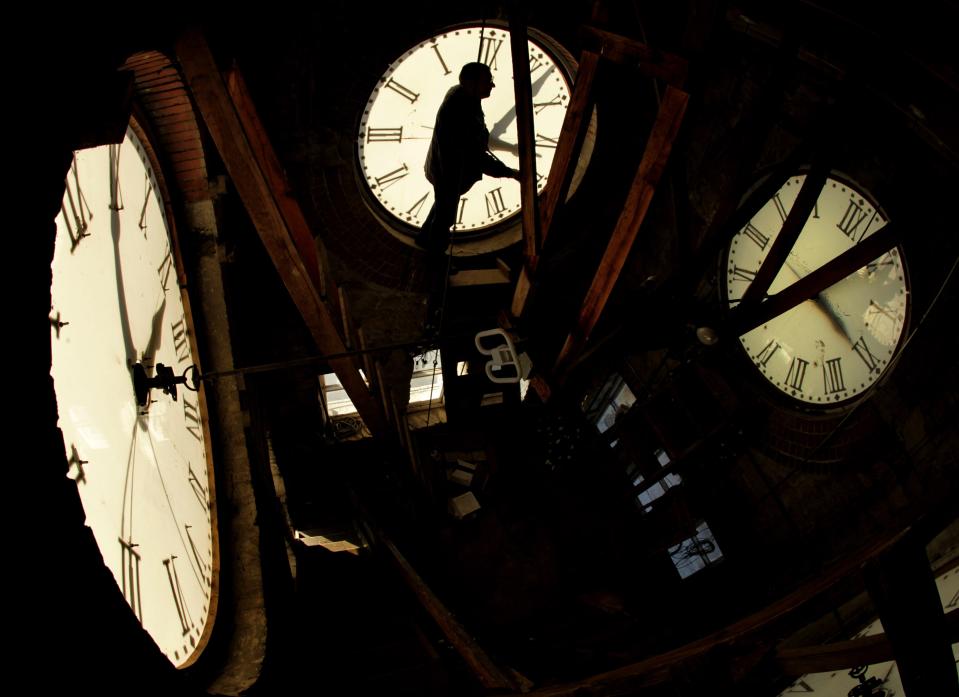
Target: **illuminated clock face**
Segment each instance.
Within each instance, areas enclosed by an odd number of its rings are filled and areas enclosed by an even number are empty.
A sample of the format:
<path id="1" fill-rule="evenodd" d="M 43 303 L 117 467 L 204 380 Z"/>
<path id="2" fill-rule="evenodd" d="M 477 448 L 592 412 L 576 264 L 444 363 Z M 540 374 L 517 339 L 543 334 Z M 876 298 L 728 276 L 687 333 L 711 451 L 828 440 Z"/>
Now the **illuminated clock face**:
<path id="1" fill-rule="evenodd" d="M 362 174 L 379 207 L 390 219 L 420 229 L 433 203 L 433 190 L 423 171 L 438 109 L 449 89 L 457 84 L 461 66 L 479 60 L 490 66 L 495 86 L 490 97 L 481 102 L 490 136 L 489 150 L 511 168 L 519 168 L 514 90 L 509 32 L 499 28 L 475 26 L 458 27 L 421 42 L 396 60 L 381 78 L 368 101 L 360 124 L 357 145 Z M 533 100 L 537 186 L 541 190 L 548 175 L 570 97 L 569 82 L 558 57 L 542 45 L 529 40 L 529 63 Z M 469 232 L 491 228 L 520 210 L 520 184 L 514 180 L 484 177 L 461 197 L 454 231 Z"/>
<path id="2" fill-rule="evenodd" d="M 141 406 L 135 397 L 131 367 L 139 362 L 151 377 L 160 363 L 179 373 L 195 363 L 191 326 L 176 249 L 158 193 L 157 179 L 143 143 L 132 127 L 121 144 L 76 151 L 59 216 L 53 264 L 51 323 L 52 374 L 69 469 L 68 476 L 75 480 L 85 513 L 104 560 L 137 619 L 171 661 L 180 667 L 194 660 L 211 630 L 216 591 L 217 549 L 212 481 L 203 394 L 179 388 L 177 401 L 157 388 L 150 391 L 148 404 Z"/>
<path id="3" fill-rule="evenodd" d="M 896 247 L 814 297 L 738 338 L 744 350 L 765 379 L 788 397 L 808 405 L 833 405 L 862 396 L 890 367 L 904 334 L 910 303 L 909 285 L 901 249 Z M 818 198 L 817 203 L 787 259 L 768 291 L 771 296 L 832 260 L 884 226 L 887 220 L 875 202 L 861 188 L 829 177 Z M 725 292 L 728 303 L 734 307 L 750 284 L 785 221 L 806 176 L 793 176 L 733 239 L 728 252 L 725 272 Z"/>

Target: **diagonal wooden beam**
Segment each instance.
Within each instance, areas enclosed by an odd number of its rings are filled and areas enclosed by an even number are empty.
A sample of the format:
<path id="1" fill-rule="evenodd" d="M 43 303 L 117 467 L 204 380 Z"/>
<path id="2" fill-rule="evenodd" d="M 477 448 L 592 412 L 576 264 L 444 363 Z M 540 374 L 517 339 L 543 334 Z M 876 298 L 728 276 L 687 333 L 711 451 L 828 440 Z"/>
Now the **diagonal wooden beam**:
<path id="1" fill-rule="evenodd" d="M 528 34 L 524 10 L 514 6 L 509 21 L 513 69 L 520 170 L 522 225 L 526 258 L 536 258 L 541 247 L 540 228 L 540 217 L 536 199 L 536 172 L 532 94 L 529 66 Z"/>
<path id="2" fill-rule="evenodd" d="M 582 30 L 585 49 L 596 53 L 613 62 L 635 65 L 641 73 L 647 76 L 664 80 L 669 85 L 680 87 L 684 84 L 688 71 L 688 62 L 683 57 L 654 49 L 638 41 L 590 26 L 586 26 Z"/>
<path id="3" fill-rule="evenodd" d="M 647 212 L 654 193 L 665 168 L 675 139 L 683 119 L 688 101 L 688 94 L 676 88 L 668 86 L 648 140 L 646 148 L 620 216 L 587 294 L 576 322 L 555 362 L 554 373 L 559 375 L 568 364 L 582 349 L 594 328 L 617 281 Z"/>
<path id="4" fill-rule="evenodd" d="M 322 353 L 345 353 L 345 346 L 338 332 L 335 317 L 321 297 L 318 289 L 288 226 L 277 200 L 289 194 L 276 191 L 264 171 L 269 168 L 258 148 L 270 148 L 267 140 L 249 136 L 204 37 L 199 30 L 189 30 L 177 39 L 175 51 L 197 106 L 244 205 L 261 239 L 316 345 Z M 330 364 L 370 431 L 377 435 L 387 430 L 383 412 L 370 393 L 351 358 L 330 359 Z"/>
<path id="5" fill-rule="evenodd" d="M 835 284 L 890 250 L 900 242 L 899 231 L 892 223 L 887 223 L 884 227 L 858 244 L 766 300 L 754 306 L 736 307 L 729 314 L 727 322 L 721 333 L 731 336 L 739 336 L 784 313 Z"/>
<path id="6" fill-rule="evenodd" d="M 540 247 L 534 256 L 527 258 L 518 278 L 511 307 L 512 317 L 521 317 L 525 309 L 536 268 L 539 252 L 547 239 L 553 220 L 561 202 L 566 200 L 588 127 L 594 101 L 593 86 L 599 63 L 599 54 L 586 51 L 581 56 L 572 94 L 564 119 L 560 137 L 549 174 L 548 183 L 543 192 L 540 201 Z"/>
<path id="7" fill-rule="evenodd" d="M 769 288 L 781 269 L 816 205 L 820 194 L 830 172 L 831 150 L 824 146 L 817 154 L 810 170 L 807 174 L 793 204 L 785 218 L 779 233 L 767 253 L 755 277 L 744 293 L 740 303 L 744 307 L 749 307 L 759 303 L 765 296 Z"/>

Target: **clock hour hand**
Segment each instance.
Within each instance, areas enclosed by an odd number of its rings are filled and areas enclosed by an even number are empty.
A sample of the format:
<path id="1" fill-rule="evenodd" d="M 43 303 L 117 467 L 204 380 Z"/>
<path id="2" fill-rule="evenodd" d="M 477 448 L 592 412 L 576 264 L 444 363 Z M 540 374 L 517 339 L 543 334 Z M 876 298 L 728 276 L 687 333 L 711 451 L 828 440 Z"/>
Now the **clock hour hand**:
<path id="1" fill-rule="evenodd" d="M 140 360 L 146 362 L 152 362 L 155 355 L 158 350 L 162 333 L 163 319 L 166 302 L 166 297 L 164 296 L 163 300 L 154 315 L 151 324 L 151 334 L 148 341 L 141 354 Z"/>

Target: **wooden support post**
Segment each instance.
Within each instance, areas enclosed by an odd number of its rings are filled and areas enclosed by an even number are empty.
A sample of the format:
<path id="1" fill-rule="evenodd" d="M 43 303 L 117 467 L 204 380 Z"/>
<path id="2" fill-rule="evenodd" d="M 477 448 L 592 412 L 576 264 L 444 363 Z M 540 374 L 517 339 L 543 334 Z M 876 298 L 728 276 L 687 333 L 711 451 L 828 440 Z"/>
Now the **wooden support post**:
<path id="1" fill-rule="evenodd" d="M 276 191 L 275 184 L 264 172 L 271 168 L 265 160 L 262 148 L 270 146 L 265 137 L 251 136 L 247 131 L 203 36 L 198 30 L 189 30 L 176 41 L 176 53 L 198 108 L 251 219 L 317 347 L 323 354 L 338 354 L 346 352 L 335 318 L 322 298 L 277 201 L 289 195 L 287 191 Z M 370 395 L 351 358 L 345 357 L 328 361 L 366 424 L 373 434 L 384 433 L 386 426 L 384 412 Z"/>
<path id="2" fill-rule="evenodd" d="M 543 192 L 540 202 L 540 247 L 544 246 L 555 214 L 561 203 L 566 200 L 591 117 L 594 100 L 593 87 L 599 63 L 599 54 L 584 51 L 581 57 L 569 105 L 566 112 L 560 138 L 549 175 L 548 183 Z M 526 264 L 521 268 L 511 307 L 512 317 L 521 317 L 526 306 L 538 258 L 535 256 L 526 260 Z"/>
<path id="3" fill-rule="evenodd" d="M 516 118 L 521 178 L 521 206 L 525 256 L 530 259 L 538 256 L 541 244 L 539 212 L 537 204 L 535 152 L 531 81 L 530 82 L 528 41 L 526 20 L 520 7 L 514 6 L 509 20 L 516 112 Z"/>
<path id="4" fill-rule="evenodd" d="M 568 336 L 554 366 L 554 374 L 559 375 L 585 344 L 599 319 L 632 247 L 665 167 L 684 115 L 688 100 L 688 94 L 670 86 L 666 91 L 644 153 L 623 209 L 585 299 L 575 326 Z"/>
<path id="5" fill-rule="evenodd" d="M 951 649 L 945 617 L 936 584 L 925 549 L 925 544 L 913 530 L 898 543 L 868 566 L 866 572 L 867 587 L 875 605 L 892 648 L 906 695 L 959 695 L 959 679 Z"/>

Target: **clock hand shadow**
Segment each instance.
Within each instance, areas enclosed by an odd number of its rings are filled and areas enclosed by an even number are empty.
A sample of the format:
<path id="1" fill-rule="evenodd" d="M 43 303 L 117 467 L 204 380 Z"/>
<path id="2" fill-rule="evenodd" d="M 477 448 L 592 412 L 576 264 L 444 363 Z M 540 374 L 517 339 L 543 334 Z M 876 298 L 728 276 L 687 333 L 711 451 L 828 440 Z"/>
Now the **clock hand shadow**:
<path id="1" fill-rule="evenodd" d="M 128 364 L 136 363 L 136 350 L 134 346 L 128 313 L 128 308 L 121 264 L 120 239 L 121 231 L 119 211 L 115 208 L 111 208 L 111 229 L 114 251 L 115 273 L 120 322 Z"/>
<path id="2" fill-rule="evenodd" d="M 141 361 L 145 363 L 148 362 L 152 363 L 161 342 L 162 334 L 162 323 L 165 310 L 166 298 L 164 297 L 158 309 L 154 314 L 151 324 L 151 334 L 147 343 L 143 350 L 141 357 Z"/>
<path id="3" fill-rule="evenodd" d="M 491 140 L 497 138 L 505 133 L 509 123 L 516 120 L 516 103 L 498 120 L 489 133 Z M 536 96 L 553 70 L 552 66 L 551 68 L 543 73 L 531 86 L 531 96 Z"/>

